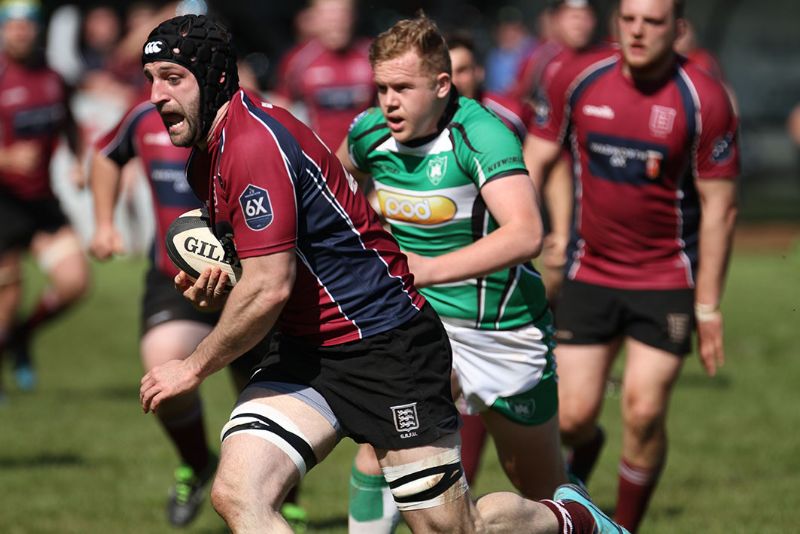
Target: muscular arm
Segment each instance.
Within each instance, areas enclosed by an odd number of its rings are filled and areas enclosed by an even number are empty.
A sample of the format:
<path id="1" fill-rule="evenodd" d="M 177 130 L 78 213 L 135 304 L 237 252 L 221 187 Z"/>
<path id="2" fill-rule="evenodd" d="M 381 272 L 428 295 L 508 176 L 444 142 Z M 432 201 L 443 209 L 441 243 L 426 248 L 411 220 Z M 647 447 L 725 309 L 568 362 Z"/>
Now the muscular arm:
<path id="1" fill-rule="evenodd" d="M 540 252 L 542 240 L 542 225 L 535 193 L 529 178 L 522 173 L 493 180 L 483 186 L 481 194 L 488 209 L 499 225 L 498 229 L 466 247 L 437 257 L 425 258 L 408 253 L 410 270 L 415 274 L 415 285 L 422 287 L 458 281 L 483 276 L 531 259 Z"/>
<path id="2" fill-rule="evenodd" d="M 264 338 L 275 323 L 290 295 L 295 279 L 295 251 L 291 250 L 268 255 L 242 259 L 242 277 L 231 291 L 217 325 L 186 360 L 175 360 L 151 370 L 142 380 L 140 397 L 144 411 L 155 411 L 163 400 L 197 387 L 205 378 L 219 370 L 251 348 Z"/>
<path id="3" fill-rule="evenodd" d="M 733 180 L 719 179 L 717 180 L 698 180 L 696 185 L 700 196 L 701 216 L 699 239 L 699 264 L 696 282 L 695 301 L 698 308 L 697 322 L 701 359 L 708 375 L 715 375 L 716 367 L 725 361 L 722 342 L 722 317 L 717 310 L 721 300 L 731 249 L 735 220 L 737 212 L 735 184 Z"/>

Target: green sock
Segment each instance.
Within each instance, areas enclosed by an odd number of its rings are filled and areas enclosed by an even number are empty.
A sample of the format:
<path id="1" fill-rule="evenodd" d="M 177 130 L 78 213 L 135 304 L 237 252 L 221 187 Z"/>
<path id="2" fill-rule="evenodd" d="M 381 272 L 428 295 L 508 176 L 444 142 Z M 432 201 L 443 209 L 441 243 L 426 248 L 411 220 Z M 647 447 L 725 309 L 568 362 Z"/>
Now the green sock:
<path id="1" fill-rule="evenodd" d="M 354 465 L 351 470 L 349 504 L 349 534 L 390 534 L 394 529 L 399 519 L 399 515 L 387 483 L 382 475 L 370 475 L 360 472 Z"/>

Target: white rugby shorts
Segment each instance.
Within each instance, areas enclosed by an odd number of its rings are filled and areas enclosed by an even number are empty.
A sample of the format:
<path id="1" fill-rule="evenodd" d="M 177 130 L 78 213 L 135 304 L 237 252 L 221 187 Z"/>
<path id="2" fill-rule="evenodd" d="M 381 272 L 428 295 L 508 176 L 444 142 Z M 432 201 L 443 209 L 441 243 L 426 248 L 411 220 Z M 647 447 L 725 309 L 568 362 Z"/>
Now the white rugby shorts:
<path id="1" fill-rule="evenodd" d="M 549 359 L 553 357 L 545 340 L 545 333 L 534 325 L 512 330 L 482 330 L 467 326 L 461 321 L 442 317 L 442 322 L 449 336 L 453 354 L 453 367 L 458 377 L 468 413 L 473 414 L 486 410 L 500 397 L 508 397 L 526 392 L 537 386 L 541 380 Z"/>

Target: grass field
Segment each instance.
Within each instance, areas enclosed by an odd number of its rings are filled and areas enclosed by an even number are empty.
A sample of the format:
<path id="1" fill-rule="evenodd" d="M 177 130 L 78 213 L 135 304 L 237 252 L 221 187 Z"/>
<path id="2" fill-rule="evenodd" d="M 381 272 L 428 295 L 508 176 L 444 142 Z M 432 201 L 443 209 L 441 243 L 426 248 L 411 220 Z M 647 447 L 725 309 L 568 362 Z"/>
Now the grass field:
<path id="1" fill-rule="evenodd" d="M 143 262 L 119 261 L 110 265 L 94 265 L 95 284 L 91 297 L 79 309 L 42 332 L 35 345 L 40 371 L 39 390 L 29 395 L 16 391 L 5 376 L 9 401 L 0 408 L 0 533 L 155 533 L 171 531 L 164 521 L 163 505 L 176 458 L 152 416 L 143 415 L 136 401 L 141 372 L 137 352 L 138 308 Z M 671 449 L 668 466 L 641 532 L 649 533 L 796 533 L 800 483 L 800 398 L 798 394 L 800 329 L 800 250 L 795 250 L 783 253 L 738 253 L 732 265 L 725 304 L 728 363 L 716 379 L 705 379 L 695 357 L 688 362 L 675 395 L 670 418 Z M 312 517 L 310 532 L 346 532 L 347 482 L 354 445 L 348 440 L 308 476 L 300 498 Z M 619 452 L 618 396 L 610 389 L 603 419 L 610 437 L 590 487 L 599 505 L 610 510 L 615 499 L 617 456 Z M 214 441 L 235 397 L 227 376 L 219 374 L 203 385 L 210 437 Z M 476 493 L 508 488 L 490 450 L 486 454 Z M 227 532 L 222 522 L 208 505 L 189 530 L 200 533 Z"/>

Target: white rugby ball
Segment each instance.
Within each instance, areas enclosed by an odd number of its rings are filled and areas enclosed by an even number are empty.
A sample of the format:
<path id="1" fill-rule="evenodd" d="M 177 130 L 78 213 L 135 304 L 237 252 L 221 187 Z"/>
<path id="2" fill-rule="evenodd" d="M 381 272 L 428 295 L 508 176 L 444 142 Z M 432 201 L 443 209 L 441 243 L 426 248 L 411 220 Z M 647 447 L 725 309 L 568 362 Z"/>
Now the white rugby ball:
<path id="1" fill-rule="evenodd" d="M 167 254 L 175 265 L 195 280 L 209 267 L 218 267 L 228 275 L 228 286 L 234 286 L 241 276 L 241 266 L 235 248 L 231 234 L 229 233 L 218 238 L 211 229 L 208 215 L 202 209 L 195 209 L 181 215 L 172 222 L 166 233 L 166 244 Z"/>

